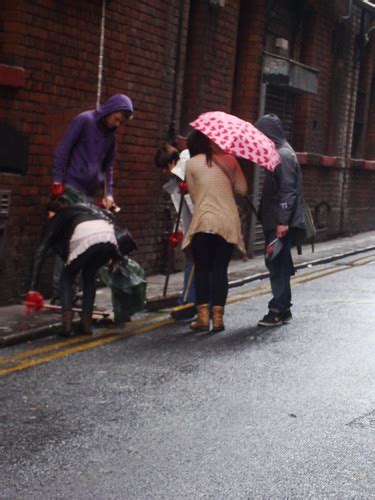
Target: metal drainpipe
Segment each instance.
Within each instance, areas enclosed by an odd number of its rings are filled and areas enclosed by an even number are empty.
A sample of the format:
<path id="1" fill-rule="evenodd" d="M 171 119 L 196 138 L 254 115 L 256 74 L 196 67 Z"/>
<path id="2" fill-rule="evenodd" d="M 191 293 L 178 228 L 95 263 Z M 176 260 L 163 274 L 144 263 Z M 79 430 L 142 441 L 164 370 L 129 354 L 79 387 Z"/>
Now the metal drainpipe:
<path id="1" fill-rule="evenodd" d="M 348 15 L 346 16 L 342 16 L 339 21 L 341 23 L 345 22 L 349 20 L 350 20 L 351 16 L 352 16 L 353 0 L 349 0 L 348 5 Z"/>
<path id="2" fill-rule="evenodd" d="M 171 117 L 169 129 L 168 133 L 169 141 L 173 143 L 176 139 L 176 125 L 177 103 L 178 98 L 180 70 L 181 48 L 181 40 L 182 34 L 184 6 L 184 2 L 180 0 L 179 17 L 176 45 L 174 76 L 173 89 L 172 104 Z"/>
<path id="3" fill-rule="evenodd" d="M 370 2 L 372 1 L 370 0 L 355 0 L 355 3 L 361 7 L 369 12 L 375 13 L 375 4 Z"/>
<path id="4" fill-rule="evenodd" d="M 365 33 L 364 38 L 364 45 L 367 45 L 369 43 L 370 39 L 370 34 L 375 31 L 375 26 L 373 26 Z"/>
<path id="5" fill-rule="evenodd" d="M 266 21 L 263 36 L 263 45 L 259 92 L 258 113 L 258 119 L 264 114 L 265 110 L 267 88 L 267 84 L 263 82 L 263 76 L 265 64 L 265 52 L 267 33 L 270 20 L 270 14 L 273 8 L 275 1 L 273 0 L 268 0 L 266 7 Z M 252 178 L 253 187 L 253 191 L 251 199 L 253 205 L 257 208 L 259 201 L 260 194 L 261 168 L 259 165 L 254 165 L 253 180 Z M 252 259 L 255 253 L 256 231 L 257 219 L 254 213 L 251 211 L 250 228 L 248 238 L 248 254 Z"/>
<path id="6" fill-rule="evenodd" d="M 346 205 L 346 190 L 348 183 L 349 172 L 348 171 L 348 164 L 351 157 L 353 127 L 353 119 L 350 118 L 355 114 L 356 99 L 358 87 L 358 71 L 357 67 L 360 61 L 360 60 L 357 54 L 358 47 L 356 44 L 354 51 L 354 57 L 352 70 L 349 74 L 353 75 L 351 80 L 349 92 L 350 96 L 351 96 L 348 113 L 348 120 L 352 120 L 351 123 L 347 124 L 345 154 L 344 160 L 345 164 L 344 167 L 342 191 L 341 201 L 340 216 L 339 232 L 341 235 L 344 229 L 344 209 Z M 363 17 L 361 20 L 361 28 L 362 30 Z M 354 36 L 354 40 L 358 39 Z"/>
<path id="7" fill-rule="evenodd" d="M 100 105 L 101 96 L 102 88 L 103 63 L 104 57 L 104 49 L 105 27 L 106 1 L 106 0 L 102 0 L 101 28 L 100 35 L 100 44 L 99 51 L 98 70 L 97 89 L 97 93 L 96 108 L 98 109 Z"/>
<path id="8" fill-rule="evenodd" d="M 253 177 L 252 181 L 253 185 L 252 200 L 252 204 L 257 208 L 259 202 L 260 192 L 261 170 L 260 166 L 255 164 L 254 167 Z M 251 258 L 254 257 L 255 251 L 256 230 L 257 220 L 255 214 L 251 211 L 250 228 L 248 240 L 248 253 Z M 258 109 L 258 119 L 264 114 L 265 108 L 266 94 L 267 88 L 267 84 L 261 81 Z M 262 61 L 261 80 L 263 80 L 263 72 L 264 64 Z M 264 60 L 264 54 L 263 56 L 263 62 Z"/>

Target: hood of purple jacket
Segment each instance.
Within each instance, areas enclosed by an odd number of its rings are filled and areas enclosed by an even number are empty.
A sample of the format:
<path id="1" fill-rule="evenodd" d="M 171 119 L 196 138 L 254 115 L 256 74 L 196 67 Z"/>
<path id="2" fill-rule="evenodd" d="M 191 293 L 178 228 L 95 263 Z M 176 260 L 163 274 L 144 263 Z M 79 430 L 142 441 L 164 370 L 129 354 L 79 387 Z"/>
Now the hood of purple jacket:
<path id="1" fill-rule="evenodd" d="M 121 111 L 129 111 L 133 114 L 133 104 L 131 99 L 127 96 L 123 94 L 115 94 L 98 108 L 94 113 L 94 116 L 96 121 L 100 120 L 104 117 L 114 112 Z"/>

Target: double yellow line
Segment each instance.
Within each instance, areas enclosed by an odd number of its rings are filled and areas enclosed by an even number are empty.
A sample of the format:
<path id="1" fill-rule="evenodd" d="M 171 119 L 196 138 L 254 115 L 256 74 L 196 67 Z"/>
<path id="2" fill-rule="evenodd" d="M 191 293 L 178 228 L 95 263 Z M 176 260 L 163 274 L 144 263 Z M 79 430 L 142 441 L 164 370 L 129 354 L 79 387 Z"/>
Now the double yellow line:
<path id="1" fill-rule="evenodd" d="M 0 359 L 0 375 L 7 375 L 14 372 L 22 370 L 68 356 L 75 353 L 106 345 L 121 339 L 137 335 L 175 323 L 168 312 L 150 315 L 145 319 L 141 319 L 131 322 L 130 327 L 121 332 L 115 328 L 106 329 L 91 337 L 83 336 L 75 337 L 71 339 L 61 341 L 57 341 L 45 346 L 36 348 L 14 355 L 6 357 Z M 360 266 L 375 262 L 375 255 L 371 255 L 366 257 L 353 260 L 345 263 L 339 267 L 331 267 L 318 270 L 308 271 L 300 275 L 294 276 L 291 282 L 293 286 L 306 283 L 334 274 L 347 270 L 354 266 Z M 257 288 L 238 293 L 229 297 L 227 304 L 235 303 L 270 293 L 270 286 L 267 281 L 263 283 Z"/>
<path id="2" fill-rule="evenodd" d="M 153 321 L 135 329 L 133 325 L 142 322 L 142 320 L 132 322 L 132 328 L 121 332 L 115 328 L 111 328 L 103 330 L 99 334 L 88 337 L 84 336 L 75 337 L 71 339 L 63 341 L 58 341 L 43 347 L 36 348 L 14 355 L 6 357 L 0 359 L 0 375 L 5 375 L 28 368 L 71 355 L 78 352 L 102 346 L 124 338 L 134 336 L 175 322 L 169 317 L 165 319 L 161 319 L 163 315 L 159 315 L 161 321 Z"/>

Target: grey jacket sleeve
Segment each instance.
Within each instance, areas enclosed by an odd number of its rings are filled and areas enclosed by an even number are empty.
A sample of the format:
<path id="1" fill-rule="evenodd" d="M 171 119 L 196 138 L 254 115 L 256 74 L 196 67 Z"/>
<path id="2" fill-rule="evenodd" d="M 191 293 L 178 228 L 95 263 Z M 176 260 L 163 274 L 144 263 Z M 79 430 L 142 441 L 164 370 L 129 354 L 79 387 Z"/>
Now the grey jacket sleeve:
<path id="1" fill-rule="evenodd" d="M 289 225 L 293 215 L 297 201 L 298 191 L 297 166 L 294 159 L 291 157 L 285 157 L 279 166 L 276 167 L 275 174 L 278 185 L 278 203 L 276 211 L 277 225 Z"/>

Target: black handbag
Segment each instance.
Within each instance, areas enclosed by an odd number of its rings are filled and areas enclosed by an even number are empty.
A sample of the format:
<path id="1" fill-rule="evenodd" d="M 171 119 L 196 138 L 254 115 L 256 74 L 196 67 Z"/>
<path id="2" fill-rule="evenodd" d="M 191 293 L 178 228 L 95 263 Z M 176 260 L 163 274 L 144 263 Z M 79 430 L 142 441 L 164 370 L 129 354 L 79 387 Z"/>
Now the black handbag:
<path id="1" fill-rule="evenodd" d="M 137 246 L 129 230 L 125 228 L 121 228 L 116 226 L 115 229 L 115 233 L 118 245 L 120 252 L 123 256 L 127 255 L 132 251 L 137 249 Z"/>
<path id="2" fill-rule="evenodd" d="M 307 203 L 304 200 L 303 205 L 303 209 L 305 225 L 305 243 L 310 243 L 313 247 L 316 238 L 317 232 L 311 210 L 310 209 Z"/>

